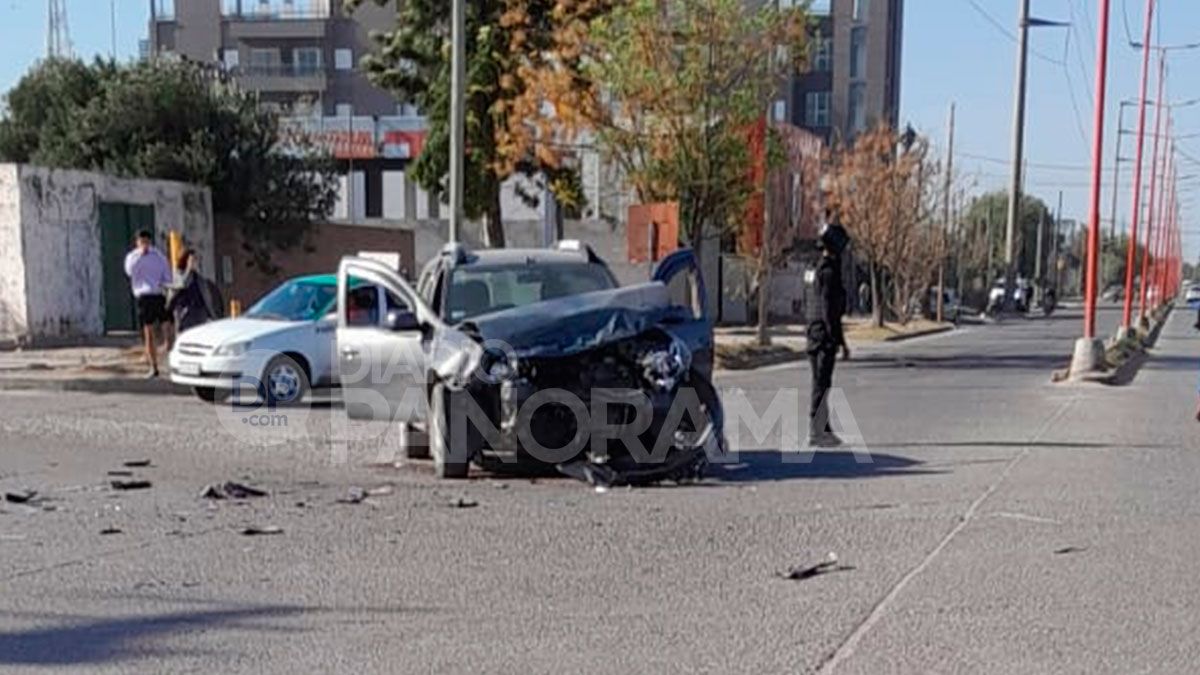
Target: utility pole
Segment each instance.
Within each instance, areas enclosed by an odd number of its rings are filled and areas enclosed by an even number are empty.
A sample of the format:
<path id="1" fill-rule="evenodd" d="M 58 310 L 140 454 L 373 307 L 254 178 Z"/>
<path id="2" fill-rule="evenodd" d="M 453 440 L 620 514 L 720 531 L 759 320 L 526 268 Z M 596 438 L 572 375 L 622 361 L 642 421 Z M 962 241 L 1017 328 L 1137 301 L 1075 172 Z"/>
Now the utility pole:
<path id="1" fill-rule="evenodd" d="M 1083 336 L 1076 344 L 1071 366 L 1072 374 L 1095 371 L 1101 367 L 1104 355 L 1104 344 L 1096 338 L 1096 311 L 1098 288 L 1098 265 L 1100 241 L 1101 196 L 1108 56 L 1110 12 L 1111 5 L 1110 0 L 1099 0 L 1097 19 L 1098 27 L 1096 40 L 1095 101 L 1092 148 L 1091 185 L 1090 191 L 1084 290 L 1085 304 Z"/>
<path id="2" fill-rule="evenodd" d="M 1054 282 L 1053 287 L 1057 296 L 1059 294 L 1060 282 L 1060 276 L 1058 267 L 1060 258 L 1059 245 L 1059 230 L 1062 219 L 1063 199 L 1063 192 L 1061 189 L 1058 194 L 1058 203 L 1052 231 L 1051 241 L 1052 253 L 1052 261 L 1051 271 L 1054 276 Z"/>
<path id="3" fill-rule="evenodd" d="M 1031 0 L 1019 0 L 1019 23 L 1014 100 L 1014 107 L 1012 137 L 1012 176 L 1010 186 L 1006 229 L 1005 270 L 1005 294 L 1004 305 L 1007 309 L 1011 304 L 1015 271 L 1014 264 L 1014 242 L 1016 229 L 1020 218 L 1022 195 L 1023 144 L 1024 136 L 1028 55 L 1029 9 Z"/>
<path id="4" fill-rule="evenodd" d="M 936 322 L 941 323 L 944 319 L 944 297 L 946 245 L 946 234 L 950 227 L 951 196 L 954 146 L 955 120 L 955 104 L 951 102 L 949 111 L 946 171 L 944 183 L 943 226 L 940 235 L 940 244 L 938 270 L 938 283 L 936 309 Z"/>
<path id="5" fill-rule="evenodd" d="M 1035 305 L 1040 303 L 1043 296 L 1043 265 L 1042 261 L 1043 255 L 1043 242 L 1047 211 L 1042 209 L 1037 231 L 1036 242 L 1035 260 L 1034 289 L 1035 289 L 1034 300 Z"/>
<path id="6" fill-rule="evenodd" d="M 448 239 L 451 243 L 459 241 L 463 215 L 465 142 L 465 67 L 466 53 L 465 0 L 453 0 L 451 36 L 452 44 L 450 119 L 451 133 L 450 137 L 449 186 L 450 213 Z"/>
<path id="7" fill-rule="evenodd" d="M 1145 141 L 1147 95 L 1153 19 L 1155 0 L 1146 0 L 1143 40 L 1142 66 L 1139 103 L 1138 124 L 1131 204 L 1132 208 L 1129 237 L 1127 242 L 1126 265 L 1122 320 L 1119 337 L 1124 338 L 1129 334 L 1132 326 L 1132 312 L 1134 273 L 1139 235 L 1139 221 L 1141 213 L 1141 197 L 1143 173 L 1143 157 Z M 1160 61 L 1158 102 L 1162 97 L 1163 65 Z"/>
<path id="8" fill-rule="evenodd" d="M 1166 51 L 1160 51 L 1158 95 L 1155 101 L 1156 116 L 1154 138 L 1150 172 L 1151 172 L 1150 189 L 1147 204 L 1147 224 L 1146 241 L 1143 251 L 1141 269 L 1141 277 L 1139 287 L 1139 324 L 1144 323 L 1146 319 L 1147 275 L 1149 258 L 1157 223 L 1155 217 L 1155 199 L 1158 187 L 1159 165 L 1159 149 L 1163 128 L 1163 105 L 1164 85 L 1166 73 L 1165 68 Z"/>

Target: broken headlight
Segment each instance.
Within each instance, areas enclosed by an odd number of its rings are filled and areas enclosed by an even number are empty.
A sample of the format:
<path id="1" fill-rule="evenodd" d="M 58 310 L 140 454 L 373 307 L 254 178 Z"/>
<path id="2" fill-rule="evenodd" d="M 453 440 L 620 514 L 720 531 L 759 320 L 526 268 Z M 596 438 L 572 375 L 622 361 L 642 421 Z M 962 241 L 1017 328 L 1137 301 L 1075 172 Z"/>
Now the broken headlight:
<path id="1" fill-rule="evenodd" d="M 515 358 L 511 357 L 503 349 L 495 348 L 489 348 L 484 350 L 480 360 L 480 373 L 485 381 L 493 384 L 512 379 L 517 374 L 517 366 Z"/>
<path id="2" fill-rule="evenodd" d="M 691 355 L 690 349 L 678 338 L 672 338 L 670 344 L 664 349 L 657 349 L 646 354 L 640 361 L 643 371 L 643 376 L 647 383 L 659 391 L 670 391 L 674 389 L 690 369 Z"/>

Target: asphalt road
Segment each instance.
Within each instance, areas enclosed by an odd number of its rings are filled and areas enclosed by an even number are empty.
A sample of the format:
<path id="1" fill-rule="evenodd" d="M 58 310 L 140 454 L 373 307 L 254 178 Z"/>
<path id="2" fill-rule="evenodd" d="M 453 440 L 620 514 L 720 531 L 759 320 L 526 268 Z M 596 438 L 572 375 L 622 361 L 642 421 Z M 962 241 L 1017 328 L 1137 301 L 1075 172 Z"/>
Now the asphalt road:
<path id="1" fill-rule="evenodd" d="M 0 489 L 34 488 L 48 499 L 35 505 L 0 503 L 0 671 L 109 672 L 766 672 L 909 673 L 947 672 L 1193 672 L 1200 657 L 1200 580 L 1193 569 L 1200 552 L 1200 469 L 1195 420 L 1198 339 L 1187 314 L 1174 315 L 1152 360 L 1128 388 L 1051 385 L 1050 371 L 1065 364 L 1080 323 L 1069 309 L 1048 320 L 1008 322 L 860 352 L 836 376 L 872 461 L 861 464 L 852 450 L 818 453 L 807 464 L 776 434 L 741 434 L 738 461 L 717 466 L 703 485 L 599 492 L 569 480 L 477 477 L 463 484 L 437 483 L 422 464 L 394 467 L 395 444 L 374 425 L 340 423 L 340 409 L 318 408 L 290 425 L 309 432 L 286 446 L 254 447 L 212 408 L 184 398 L 26 393 L 0 393 Z M 808 369 L 793 365 L 721 376 L 719 384 L 761 414 L 781 391 L 793 386 L 803 401 Z M 270 496 L 242 501 L 201 499 L 202 487 L 228 479 L 261 486 Z M 797 582 L 778 577 L 790 567 L 822 561 L 832 551 L 843 569 Z M 339 503 L 354 487 L 391 489 L 357 504 Z M 108 481 L 149 478 L 148 490 L 114 491 Z M 282 528 L 278 535 L 241 535 L 249 526 Z M 1115 328 L 1115 308 L 1100 316 L 1105 333 Z M 123 462 L 149 459 L 152 466 L 128 468 Z"/>

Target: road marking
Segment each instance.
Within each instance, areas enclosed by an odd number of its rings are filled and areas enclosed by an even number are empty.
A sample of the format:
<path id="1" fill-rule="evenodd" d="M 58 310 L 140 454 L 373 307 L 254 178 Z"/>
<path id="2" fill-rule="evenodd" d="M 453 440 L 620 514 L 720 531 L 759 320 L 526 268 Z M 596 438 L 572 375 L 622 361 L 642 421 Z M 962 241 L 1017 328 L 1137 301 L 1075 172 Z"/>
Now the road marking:
<path id="1" fill-rule="evenodd" d="M 986 515 L 993 517 L 1005 518 L 1029 522 L 1059 525 L 1060 521 L 1052 519 L 1025 514 L 1008 512 L 993 512 Z"/>
<path id="2" fill-rule="evenodd" d="M 905 574 L 873 608 L 866 617 L 828 657 L 817 672 L 824 674 L 832 673 L 845 661 L 853 656 L 861 640 L 881 620 L 895 600 L 912 581 L 925 570 L 972 521 L 982 504 L 996 492 L 1019 463 L 1030 454 L 1032 447 L 1062 418 L 1075 402 L 1073 397 L 1062 404 L 1039 428 L 1027 445 L 1009 461 L 994 482 L 978 496 L 961 516 L 959 521 L 919 563 Z"/>

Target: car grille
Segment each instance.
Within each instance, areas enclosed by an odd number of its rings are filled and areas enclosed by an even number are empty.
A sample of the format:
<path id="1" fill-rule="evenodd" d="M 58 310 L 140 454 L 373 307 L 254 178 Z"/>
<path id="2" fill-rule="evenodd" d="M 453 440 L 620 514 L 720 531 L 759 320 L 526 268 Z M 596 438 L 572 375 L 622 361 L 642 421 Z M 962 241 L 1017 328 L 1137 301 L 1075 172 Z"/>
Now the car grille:
<path id="1" fill-rule="evenodd" d="M 209 355 L 213 352 L 214 346 L 191 342 L 180 342 L 177 347 L 179 354 L 194 357 L 205 357 Z"/>

